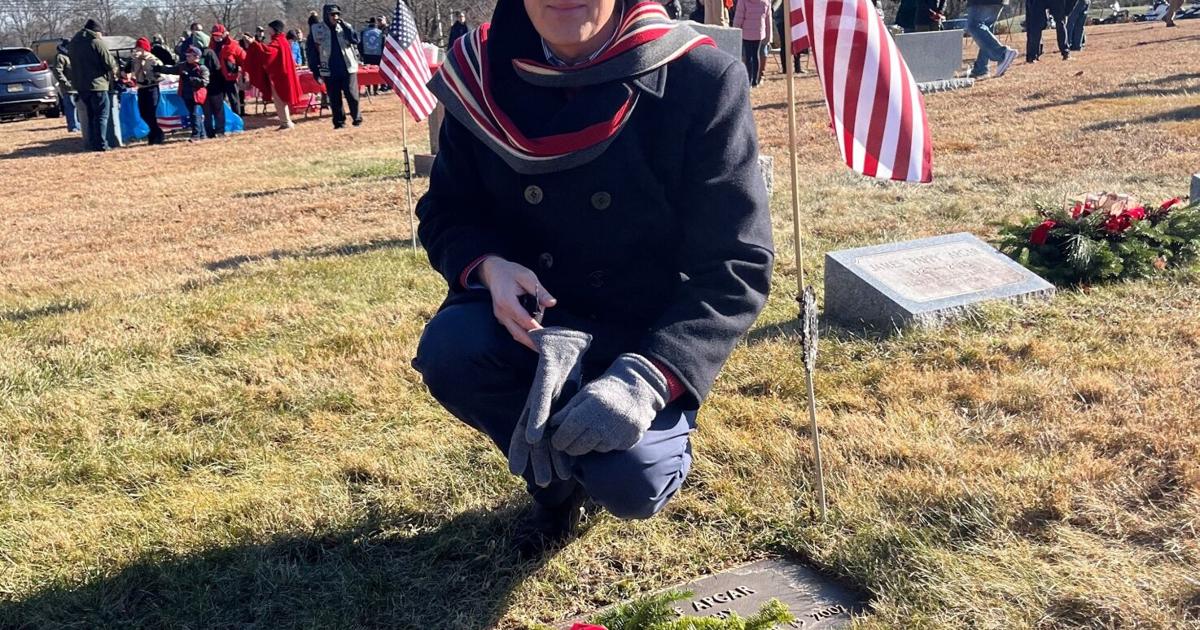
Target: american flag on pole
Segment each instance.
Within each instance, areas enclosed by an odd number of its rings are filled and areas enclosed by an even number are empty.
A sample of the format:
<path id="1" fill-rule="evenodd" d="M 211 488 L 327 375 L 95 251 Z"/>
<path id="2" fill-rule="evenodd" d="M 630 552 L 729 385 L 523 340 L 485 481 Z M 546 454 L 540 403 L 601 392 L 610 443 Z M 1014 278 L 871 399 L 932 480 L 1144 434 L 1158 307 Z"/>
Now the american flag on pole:
<path id="1" fill-rule="evenodd" d="M 925 183 L 932 181 L 932 145 L 923 98 L 893 39 L 870 0 L 788 0 L 792 26 L 793 51 L 809 48 L 820 78 L 833 126 L 845 163 L 856 172 L 876 178 Z"/>
<path id="2" fill-rule="evenodd" d="M 392 22 L 386 38 L 384 52 L 380 65 L 381 73 L 405 104 L 416 121 L 421 122 L 432 113 L 436 105 L 436 99 L 426 86 L 432 75 L 424 48 L 419 38 L 412 13 L 402 0 L 397 0 Z"/>

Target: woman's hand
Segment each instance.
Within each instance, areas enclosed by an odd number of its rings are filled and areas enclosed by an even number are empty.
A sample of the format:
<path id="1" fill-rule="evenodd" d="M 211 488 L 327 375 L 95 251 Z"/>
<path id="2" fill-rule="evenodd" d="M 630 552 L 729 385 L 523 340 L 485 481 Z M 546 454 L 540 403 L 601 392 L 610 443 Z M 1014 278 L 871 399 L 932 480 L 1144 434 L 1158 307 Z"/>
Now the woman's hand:
<path id="1" fill-rule="evenodd" d="M 541 308 L 548 308 L 556 305 L 556 300 L 542 288 L 536 275 L 533 271 L 521 265 L 511 262 L 494 255 L 484 260 L 477 269 L 479 279 L 491 294 L 494 316 L 516 341 L 536 352 L 536 347 L 527 332 L 542 327 L 520 303 L 518 297 L 527 294 L 535 296 Z"/>

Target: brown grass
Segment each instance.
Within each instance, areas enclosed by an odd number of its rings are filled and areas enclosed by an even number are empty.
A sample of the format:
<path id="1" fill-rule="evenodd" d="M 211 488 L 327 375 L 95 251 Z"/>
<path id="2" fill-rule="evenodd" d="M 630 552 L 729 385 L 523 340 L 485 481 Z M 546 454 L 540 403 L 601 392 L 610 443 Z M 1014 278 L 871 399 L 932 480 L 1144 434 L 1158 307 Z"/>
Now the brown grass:
<path id="1" fill-rule="evenodd" d="M 852 582 L 872 596 L 863 628 L 1194 628 L 1200 625 L 1200 278 L 1194 271 L 1157 280 L 1062 291 L 1052 304 L 992 308 L 953 328 L 883 338 L 833 327 L 825 332 L 817 382 L 832 508 L 828 524 L 814 520 L 803 376 L 798 364 L 781 81 L 775 74 L 754 96 L 764 151 L 776 155 L 776 223 L 780 260 L 773 299 L 746 344 L 736 350 L 701 417 L 693 472 L 681 495 L 657 519 L 632 523 L 598 517 L 580 540 L 546 562 L 520 564 L 502 549 L 523 492 L 485 440 L 456 423 L 429 398 L 406 362 L 445 288 L 419 255 L 403 248 L 408 226 L 397 170 L 401 111 L 391 95 L 366 106 L 367 127 L 334 133 L 326 120 L 305 122 L 290 134 L 263 128 L 219 142 L 132 148 L 102 156 L 70 153 L 58 120 L 0 126 L 0 161 L 8 181 L 0 213 L 0 567 L 0 627 L 315 627 L 510 628 L 557 619 L 750 559 L 778 553 L 799 556 Z M 1177 30 L 1142 24 L 1090 30 L 1088 50 L 1073 61 L 1016 66 L 1009 77 L 927 99 L 936 149 L 934 185 L 915 187 L 859 180 L 839 165 L 813 78 L 799 80 L 802 205 L 810 281 L 820 286 L 821 254 L 829 249 L 962 230 L 992 237 L 997 221 L 1026 214 L 1033 201 L 1117 188 L 1157 199 L 1182 193 L 1200 158 L 1200 117 L 1199 23 L 1183 22 Z"/>

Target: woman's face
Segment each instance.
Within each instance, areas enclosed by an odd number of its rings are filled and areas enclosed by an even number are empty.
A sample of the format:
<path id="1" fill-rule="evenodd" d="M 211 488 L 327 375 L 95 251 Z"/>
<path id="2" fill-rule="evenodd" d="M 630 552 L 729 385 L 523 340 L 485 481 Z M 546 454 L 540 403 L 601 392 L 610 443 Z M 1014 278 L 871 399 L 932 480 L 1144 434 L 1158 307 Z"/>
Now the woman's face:
<path id="1" fill-rule="evenodd" d="M 524 5 L 534 27 L 555 53 L 570 62 L 591 54 L 602 46 L 617 26 L 613 21 L 617 0 L 524 0 Z"/>

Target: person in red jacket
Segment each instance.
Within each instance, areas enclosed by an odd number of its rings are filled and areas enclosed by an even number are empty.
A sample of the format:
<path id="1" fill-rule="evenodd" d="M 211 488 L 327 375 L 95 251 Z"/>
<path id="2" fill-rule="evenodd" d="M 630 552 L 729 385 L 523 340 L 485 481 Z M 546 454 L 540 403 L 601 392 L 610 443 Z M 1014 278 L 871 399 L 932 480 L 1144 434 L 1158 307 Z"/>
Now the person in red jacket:
<path id="1" fill-rule="evenodd" d="M 294 127 L 290 114 L 291 105 L 299 101 L 301 94 L 300 84 L 297 75 L 291 47 L 286 37 L 286 24 L 281 20 L 274 20 L 268 24 L 271 31 L 271 38 L 266 50 L 266 67 L 272 88 L 272 95 L 281 124 L 280 130 L 289 129 Z"/>
<path id="2" fill-rule="evenodd" d="M 222 98 L 228 103 L 234 112 L 240 112 L 244 110 L 240 101 L 237 88 L 238 80 L 246 60 L 246 52 L 221 24 L 213 25 L 210 46 L 217 54 L 219 65 L 218 69 L 225 79 L 221 84 L 225 87 L 223 95 L 211 94 L 209 95 Z"/>
<path id="3" fill-rule="evenodd" d="M 252 38 L 246 34 L 243 38 L 241 43 L 246 51 L 246 59 L 244 67 L 247 82 L 260 93 L 260 97 L 263 101 L 272 100 L 272 90 L 266 67 L 268 53 L 267 49 L 265 32 L 261 32 Z"/>

